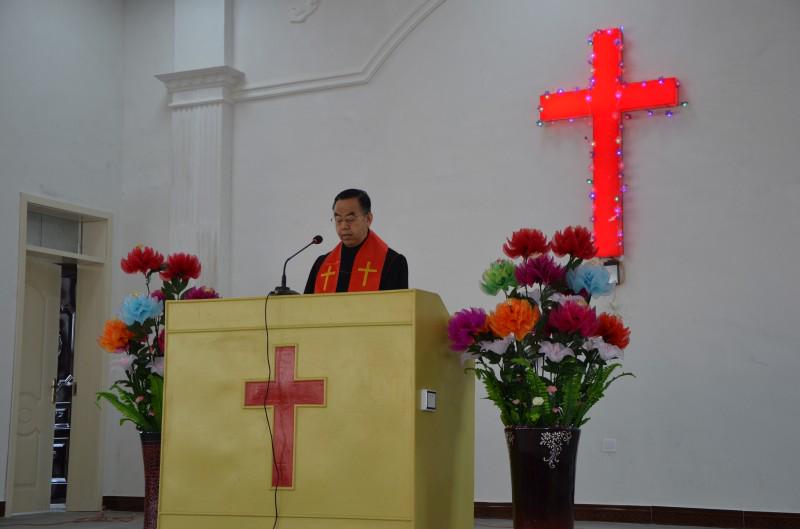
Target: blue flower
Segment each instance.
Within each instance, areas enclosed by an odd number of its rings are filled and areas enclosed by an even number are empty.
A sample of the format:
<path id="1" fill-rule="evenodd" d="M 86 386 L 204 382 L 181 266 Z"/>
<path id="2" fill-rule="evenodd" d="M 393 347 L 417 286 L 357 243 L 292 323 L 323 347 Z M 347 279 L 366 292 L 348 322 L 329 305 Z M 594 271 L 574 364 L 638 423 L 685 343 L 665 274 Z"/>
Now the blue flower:
<path id="1" fill-rule="evenodd" d="M 120 319 L 127 325 L 131 325 L 135 323 L 142 323 L 148 319 L 160 316 L 162 312 L 162 303 L 154 298 L 148 296 L 134 295 L 129 295 L 124 299 L 120 309 Z"/>
<path id="2" fill-rule="evenodd" d="M 568 272 L 567 277 L 567 282 L 570 288 L 576 293 L 586 290 L 591 295 L 605 295 L 610 293 L 613 289 L 613 284 L 609 283 L 609 273 L 604 267 L 593 265 L 582 265 L 577 268 Z"/>

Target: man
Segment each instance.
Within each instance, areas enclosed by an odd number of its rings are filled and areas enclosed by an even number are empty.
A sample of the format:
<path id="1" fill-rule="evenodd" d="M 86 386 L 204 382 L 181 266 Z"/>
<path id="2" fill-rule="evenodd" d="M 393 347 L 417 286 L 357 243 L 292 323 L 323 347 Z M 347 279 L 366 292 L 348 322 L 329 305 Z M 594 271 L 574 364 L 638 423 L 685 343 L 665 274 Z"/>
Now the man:
<path id="1" fill-rule="evenodd" d="M 388 247 L 370 228 L 373 217 L 371 210 L 371 200 L 365 191 L 357 189 L 347 189 L 338 194 L 335 198 L 333 206 L 333 219 L 337 234 L 341 242 L 330 252 L 321 256 L 315 261 L 308 278 L 304 293 L 324 293 L 404 289 L 408 288 L 408 266 L 405 257 Z"/>

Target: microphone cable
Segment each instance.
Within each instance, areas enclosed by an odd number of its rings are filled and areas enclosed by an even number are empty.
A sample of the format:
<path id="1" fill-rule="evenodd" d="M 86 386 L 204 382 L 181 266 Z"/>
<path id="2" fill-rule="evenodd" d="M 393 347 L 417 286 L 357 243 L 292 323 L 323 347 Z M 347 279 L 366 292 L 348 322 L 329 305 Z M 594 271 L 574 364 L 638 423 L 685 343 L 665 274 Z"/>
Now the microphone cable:
<path id="1" fill-rule="evenodd" d="M 271 293 L 268 293 L 264 302 L 264 327 L 266 342 L 266 352 L 267 374 L 263 404 L 263 409 L 268 430 L 271 450 L 271 460 L 273 471 L 276 477 L 275 481 L 276 485 L 274 488 L 274 522 L 271 529 L 277 528 L 279 515 L 278 506 L 278 486 L 280 482 L 280 470 L 275 455 L 275 446 L 272 428 L 268 413 L 267 405 L 272 376 L 272 367 L 270 359 L 269 338 L 269 332 L 267 312 L 268 303 Z"/>

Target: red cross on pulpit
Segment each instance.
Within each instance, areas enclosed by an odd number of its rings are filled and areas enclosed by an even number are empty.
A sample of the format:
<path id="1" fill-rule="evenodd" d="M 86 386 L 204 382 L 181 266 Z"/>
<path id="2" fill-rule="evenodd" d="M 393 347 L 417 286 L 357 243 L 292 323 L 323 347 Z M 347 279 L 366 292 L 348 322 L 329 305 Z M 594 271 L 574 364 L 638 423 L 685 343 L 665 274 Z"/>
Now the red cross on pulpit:
<path id="1" fill-rule="evenodd" d="M 275 380 L 271 381 L 267 389 L 267 381 L 249 381 L 245 383 L 244 407 L 262 408 L 266 405 L 274 408 L 273 444 L 274 454 L 274 466 L 272 476 L 273 487 L 293 488 L 296 413 L 299 406 L 325 406 L 325 379 L 295 379 L 297 346 L 280 346 L 275 348 Z"/>
<path id="2" fill-rule="evenodd" d="M 593 175 L 591 182 L 593 187 L 590 196 L 593 201 L 594 234 L 599 257 L 617 257 L 623 254 L 622 208 L 623 176 L 621 115 L 625 112 L 674 106 L 678 105 L 678 81 L 674 78 L 660 78 L 653 80 L 626 83 L 622 81 L 623 65 L 622 59 L 623 41 L 621 28 L 596 30 L 591 37 L 593 52 L 591 57 L 592 75 L 589 88 L 570 91 L 547 92 L 540 97 L 540 123 L 545 122 L 591 116 L 593 129 L 592 154 Z"/>

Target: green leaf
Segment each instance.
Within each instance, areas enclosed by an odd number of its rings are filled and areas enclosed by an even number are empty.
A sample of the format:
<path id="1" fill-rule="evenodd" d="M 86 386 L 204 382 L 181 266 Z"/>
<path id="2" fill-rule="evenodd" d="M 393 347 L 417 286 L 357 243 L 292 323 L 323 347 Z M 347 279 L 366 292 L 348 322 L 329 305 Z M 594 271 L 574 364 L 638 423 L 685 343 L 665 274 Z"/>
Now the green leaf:
<path id="1" fill-rule="evenodd" d="M 104 399 L 117 409 L 123 416 L 120 420 L 120 426 L 126 421 L 130 421 L 140 428 L 147 425 L 148 421 L 146 417 L 141 414 L 135 406 L 121 401 L 118 396 L 110 392 L 98 392 L 97 395 L 96 402 L 99 406 L 99 400 Z"/>
<path id="2" fill-rule="evenodd" d="M 151 406 L 155 416 L 153 418 L 156 423 L 160 425 L 162 416 L 163 390 L 163 386 L 164 382 L 162 377 L 152 373 L 148 378 L 150 385 L 150 389 L 152 396 Z"/>
<path id="3" fill-rule="evenodd" d="M 581 378 L 579 374 L 573 374 L 563 386 L 563 394 L 561 406 L 562 410 L 562 415 L 561 419 L 564 425 L 572 424 L 573 419 L 576 413 L 580 396 L 580 392 Z"/>

